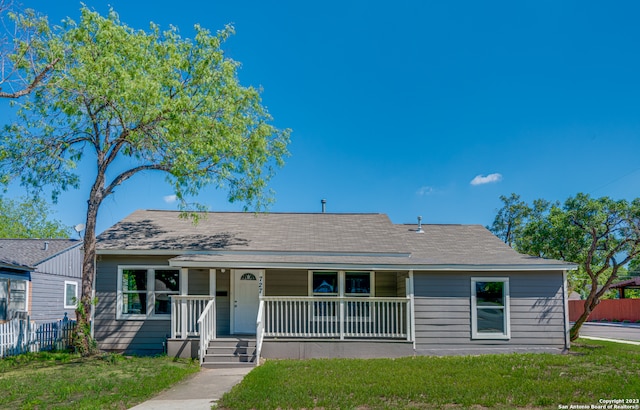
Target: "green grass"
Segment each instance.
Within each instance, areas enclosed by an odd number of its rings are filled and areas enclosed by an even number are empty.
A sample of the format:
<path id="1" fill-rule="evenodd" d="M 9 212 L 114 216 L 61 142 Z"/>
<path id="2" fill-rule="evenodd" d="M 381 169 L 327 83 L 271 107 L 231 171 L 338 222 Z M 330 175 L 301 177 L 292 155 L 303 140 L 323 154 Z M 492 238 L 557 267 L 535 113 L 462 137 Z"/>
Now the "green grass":
<path id="1" fill-rule="evenodd" d="M 218 406 L 230 409 L 279 409 L 318 408 L 333 409 L 440 408 L 557 408 L 561 404 L 598 404 L 598 399 L 640 399 L 640 346 L 580 340 L 580 344 L 571 349 L 571 354 L 564 355 L 542 354 L 522 354 L 440 357 L 422 357 L 395 359 L 374 359 L 366 360 L 342 359 L 298 361 L 294 360 L 270 360 L 247 375 L 243 381 L 223 397 Z"/>
<path id="2" fill-rule="evenodd" d="M 113 354 L 109 354 L 87 359 L 68 353 L 43 353 L 27 354 L 0 360 L 0 409 L 126 409 L 151 397 L 178 381 L 199 370 L 198 362 L 186 361 L 175 361 L 166 357 L 129 357 Z"/>

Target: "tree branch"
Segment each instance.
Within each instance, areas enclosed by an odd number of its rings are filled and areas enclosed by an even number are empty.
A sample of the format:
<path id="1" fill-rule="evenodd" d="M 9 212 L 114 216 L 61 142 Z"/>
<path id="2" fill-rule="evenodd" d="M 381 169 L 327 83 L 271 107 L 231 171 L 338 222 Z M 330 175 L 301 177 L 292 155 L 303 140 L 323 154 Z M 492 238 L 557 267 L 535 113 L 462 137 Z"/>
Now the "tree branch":
<path id="1" fill-rule="evenodd" d="M 118 175 L 109 185 L 103 192 L 105 197 L 111 194 L 116 187 L 137 173 L 148 170 L 157 170 L 162 171 L 169 172 L 170 168 L 168 165 L 156 164 L 148 164 L 129 169 Z"/>
<path id="2" fill-rule="evenodd" d="M 30 93 L 37 87 L 39 83 L 43 81 L 45 77 L 54 67 L 60 60 L 60 58 L 56 58 L 56 59 L 45 67 L 34 79 L 28 86 L 21 90 L 12 93 L 8 93 L 0 91 L 0 98 L 18 98 L 26 95 Z"/>

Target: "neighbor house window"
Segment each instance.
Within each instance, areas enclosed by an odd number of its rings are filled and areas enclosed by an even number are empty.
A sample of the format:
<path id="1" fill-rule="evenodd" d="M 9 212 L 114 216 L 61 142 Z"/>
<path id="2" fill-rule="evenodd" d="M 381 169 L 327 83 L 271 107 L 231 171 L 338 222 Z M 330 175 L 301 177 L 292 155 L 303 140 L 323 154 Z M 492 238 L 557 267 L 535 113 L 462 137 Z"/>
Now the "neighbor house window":
<path id="1" fill-rule="evenodd" d="M 151 318 L 170 318 L 171 304 L 170 295 L 179 294 L 179 270 L 164 268 L 131 268 L 119 267 L 119 280 L 117 314 L 118 318 L 140 319 Z"/>
<path id="2" fill-rule="evenodd" d="M 16 312 L 27 312 L 27 280 L 3 278 L 0 281 L 0 320 L 7 321 L 14 318 Z"/>
<path id="3" fill-rule="evenodd" d="M 471 305 L 472 327 L 472 338 L 477 339 L 510 339 L 509 300 L 509 282 L 508 278 L 490 278 L 471 278 Z"/>
<path id="4" fill-rule="evenodd" d="M 64 309 L 73 309 L 77 307 L 78 286 L 77 282 L 65 281 L 64 286 L 65 286 L 64 301 Z"/>
<path id="5" fill-rule="evenodd" d="M 0 321 L 4 321 L 8 320 L 9 293 L 8 292 L 9 288 L 8 286 L 9 284 L 7 279 L 0 279 Z"/>

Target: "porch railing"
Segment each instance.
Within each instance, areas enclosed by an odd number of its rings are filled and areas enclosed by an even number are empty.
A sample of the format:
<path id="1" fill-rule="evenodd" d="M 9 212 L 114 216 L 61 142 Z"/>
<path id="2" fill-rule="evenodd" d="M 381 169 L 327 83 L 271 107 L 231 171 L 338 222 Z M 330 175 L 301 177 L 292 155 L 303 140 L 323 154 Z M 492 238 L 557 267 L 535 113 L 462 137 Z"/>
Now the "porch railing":
<path id="1" fill-rule="evenodd" d="M 198 337 L 200 334 L 198 320 L 204 311 L 210 301 L 215 303 L 215 299 L 211 296 L 191 296 L 171 295 L 171 338 L 176 339 L 185 339 L 189 337 Z M 214 318 L 215 321 L 215 313 Z"/>
<path id="2" fill-rule="evenodd" d="M 409 297 L 391 298 L 337 297 L 312 297 L 263 297 L 264 307 L 264 337 L 337 338 L 379 338 L 411 340 L 410 322 L 411 323 Z"/>
<path id="3" fill-rule="evenodd" d="M 207 304 L 204 310 L 198 319 L 198 326 L 200 331 L 199 352 L 200 363 L 203 364 L 205 354 L 210 341 L 216 338 L 216 310 L 215 299 L 211 299 Z"/>

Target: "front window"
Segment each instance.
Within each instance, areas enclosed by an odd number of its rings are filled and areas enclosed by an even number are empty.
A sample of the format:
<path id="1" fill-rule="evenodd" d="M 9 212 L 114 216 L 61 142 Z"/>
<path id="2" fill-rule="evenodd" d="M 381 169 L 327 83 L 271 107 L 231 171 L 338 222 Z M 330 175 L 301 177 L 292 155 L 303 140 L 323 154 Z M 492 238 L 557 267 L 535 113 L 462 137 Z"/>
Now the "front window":
<path id="1" fill-rule="evenodd" d="M 160 318 L 164 317 L 169 318 L 171 311 L 171 302 L 170 295 L 179 294 L 179 270 L 163 268 L 137 268 L 119 268 L 120 283 L 118 307 L 118 317 L 122 318 L 143 319 L 149 317 Z"/>
<path id="2" fill-rule="evenodd" d="M 326 295 L 338 295 L 338 272 L 313 272 L 313 282 L 312 284 L 313 294 L 321 296 Z"/>
<path id="3" fill-rule="evenodd" d="M 122 307 L 122 315 L 132 315 L 141 314 L 146 315 L 147 311 L 147 270 L 135 269 L 122 269 L 122 298 L 123 302 Z"/>
<path id="4" fill-rule="evenodd" d="M 510 339 L 509 303 L 509 283 L 508 278 L 472 278 L 471 283 L 472 327 L 472 338 L 477 339 Z"/>
<path id="5" fill-rule="evenodd" d="M 179 293 L 179 271 L 175 270 L 155 270 L 155 286 L 154 290 L 155 298 L 155 302 L 154 306 L 155 314 L 161 314 L 166 315 L 170 314 L 170 295 Z"/>
<path id="6" fill-rule="evenodd" d="M 348 297 L 359 296 L 374 296 L 373 291 L 374 287 L 373 272 L 364 271 L 309 271 L 309 294 L 315 296 L 344 296 Z"/>
<path id="7" fill-rule="evenodd" d="M 370 272 L 345 272 L 345 294 L 350 296 L 355 295 L 371 295 L 371 287 Z"/>

